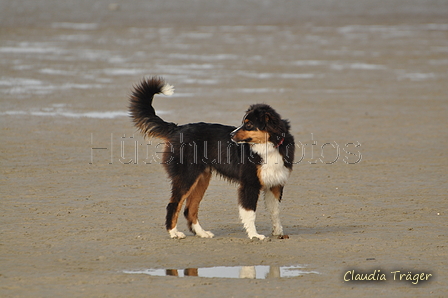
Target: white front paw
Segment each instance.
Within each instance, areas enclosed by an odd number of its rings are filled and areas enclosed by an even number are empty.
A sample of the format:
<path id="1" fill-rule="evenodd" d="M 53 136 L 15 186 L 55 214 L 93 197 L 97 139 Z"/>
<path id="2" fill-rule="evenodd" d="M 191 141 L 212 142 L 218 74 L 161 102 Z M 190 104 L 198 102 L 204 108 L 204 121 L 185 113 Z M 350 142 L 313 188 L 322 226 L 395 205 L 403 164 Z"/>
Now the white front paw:
<path id="1" fill-rule="evenodd" d="M 282 226 L 274 226 L 272 234 L 274 236 L 279 236 L 283 235 L 283 230 Z"/>
<path id="2" fill-rule="evenodd" d="M 250 234 L 252 235 L 248 235 L 249 239 L 251 239 L 256 238 L 260 240 L 264 240 L 266 237 L 266 236 L 258 234 Z"/>

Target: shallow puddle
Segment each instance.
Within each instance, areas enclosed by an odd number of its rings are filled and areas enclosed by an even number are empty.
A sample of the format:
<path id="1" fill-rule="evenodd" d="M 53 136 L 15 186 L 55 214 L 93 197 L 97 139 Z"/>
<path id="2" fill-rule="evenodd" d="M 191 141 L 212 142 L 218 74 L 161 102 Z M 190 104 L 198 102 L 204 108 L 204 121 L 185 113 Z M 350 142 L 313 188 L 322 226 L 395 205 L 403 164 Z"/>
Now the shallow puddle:
<path id="1" fill-rule="evenodd" d="M 179 276 L 177 277 L 193 276 L 211 278 L 243 278 L 256 279 L 279 278 L 284 278 L 295 277 L 307 274 L 319 274 L 319 272 L 306 270 L 304 266 L 285 266 L 281 267 L 277 266 L 271 266 L 259 265 L 257 266 L 232 266 L 230 267 L 224 266 L 197 268 L 175 269 L 153 269 L 131 270 L 125 270 L 124 273 L 131 274 L 145 274 L 153 276 Z"/>

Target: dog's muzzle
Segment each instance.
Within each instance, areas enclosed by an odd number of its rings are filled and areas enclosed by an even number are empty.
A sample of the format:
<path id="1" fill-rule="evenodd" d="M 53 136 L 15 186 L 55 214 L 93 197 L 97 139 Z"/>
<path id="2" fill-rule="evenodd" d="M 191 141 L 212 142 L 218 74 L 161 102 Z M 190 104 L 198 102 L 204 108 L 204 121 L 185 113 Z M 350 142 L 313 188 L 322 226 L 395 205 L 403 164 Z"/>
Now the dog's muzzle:
<path id="1" fill-rule="evenodd" d="M 239 128 L 235 130 L 230 133 L 231 139 L 233 142 L 241 144 L 239 143 L 250 143 L 252 140 L 252 138 L 240 139 L 242 140 L 235 139 L 235 136 L 239 129 Z"/>
<path id="2" fill-rule="evenodd" d="M 237 142 L 234 138 L 236 134 L 241 127 L 241 126 L 237 128 L 230 133 L 231 140 L 235 142 Z"/>

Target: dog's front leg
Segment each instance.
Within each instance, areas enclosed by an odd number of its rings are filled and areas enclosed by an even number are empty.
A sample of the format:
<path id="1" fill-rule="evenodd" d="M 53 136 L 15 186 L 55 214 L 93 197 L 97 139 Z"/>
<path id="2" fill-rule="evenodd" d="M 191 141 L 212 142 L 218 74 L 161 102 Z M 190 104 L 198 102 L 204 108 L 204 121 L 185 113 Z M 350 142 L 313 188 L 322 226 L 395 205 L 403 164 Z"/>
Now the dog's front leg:
<path id="1" fill-rule="evenodd" d="M 279 212 L 279 206 L 281 199 L 283 191 L 283 186 L 277 186 L 265 191 L 264 196 L 266 208 L 269 212 L 273 226 L 272 235 L 277 236 L 283 236 L 283 229 L 280 221 Z"/>
<path id="2" fill-rule="evenodd" d="M 247 210 L 243 207 L 239 205 L 239 212 L 240 218 L 248 235 L 249 238 L 251 239 L 255 237 L 263 241 L 266 237 L 264 235 L 258 234 L 255 225 L 256 214 L 255 211 L 251 210 Z"/>
<path id="3" fill-rule="evenodd" d="M 255 214 L 257 204 L 258 196 L 260 191 L 259 188 L 247 187 L 242 185 L 239 190 L 239 215 L 247 234 L 250 239 L 255 238 L 262 240 L 266 238 L 264 235 L 258 234 L 255 226 L 256 212 Z"/>

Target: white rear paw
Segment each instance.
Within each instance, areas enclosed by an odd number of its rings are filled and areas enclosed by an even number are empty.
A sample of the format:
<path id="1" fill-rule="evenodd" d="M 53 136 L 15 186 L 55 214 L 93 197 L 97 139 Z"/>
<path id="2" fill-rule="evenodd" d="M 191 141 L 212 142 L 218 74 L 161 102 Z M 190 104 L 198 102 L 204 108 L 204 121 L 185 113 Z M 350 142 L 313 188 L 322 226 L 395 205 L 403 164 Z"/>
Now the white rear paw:
<path id="1" fill-rule="evenodd" d="M 177 229 L 177 227 L 174 228 L 168 231 L 170 235 L 171 238 L 174 239 L 181 239 L 186 238 L 185 234 L 181 232 L 180 233 Z"/>
<path id="2" fill-rule="evenodd" d="M 200 233 L 196 233 L 196 235 L 202 238 L 213 238 L 214 236 L 214 234 L 212 232 L 208 231 L 201 231 Z"/>
<path id="3" fill-rule="evenodd" d="M 205 231 L 200 225 L 198 221 L 196 224 L 192 224 L 192 231 L 198 236 L 202 238 L 213 238 L 214 236 L 214 234 L 209 231 Z"/>

